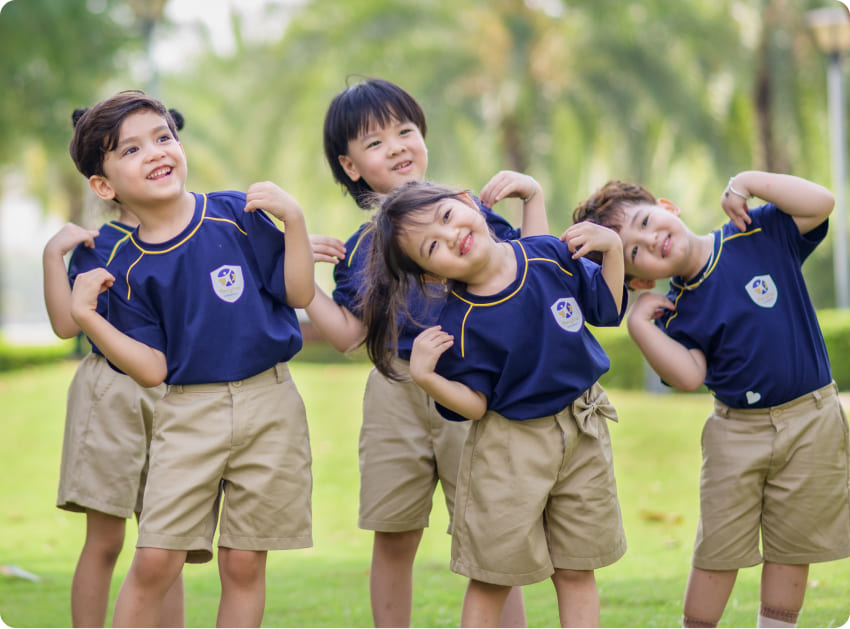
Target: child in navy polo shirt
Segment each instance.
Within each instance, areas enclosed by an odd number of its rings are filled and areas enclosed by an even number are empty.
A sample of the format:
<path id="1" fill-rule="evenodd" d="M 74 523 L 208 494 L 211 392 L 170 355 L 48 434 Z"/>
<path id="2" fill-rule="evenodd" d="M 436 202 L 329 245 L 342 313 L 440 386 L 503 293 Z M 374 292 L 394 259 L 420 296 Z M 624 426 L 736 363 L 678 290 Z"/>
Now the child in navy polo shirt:
<path id="1" fill-rule="evenodd" d="M 375 626 L 409 626 L 411 619 L 414 559 L 424 529 L 428 524 L 436 484 L 441 484 L 451 520 L 459 459 L 467 425 L 445 422 L 434 407 L 433 400 L 411 379 L 391 380 L 373 369 L 365 387 L 359 448 L 360 477 L 359 527 L 375 531 L 369 584 Z M 428 166 L 425 114 L 417 101 L 401 87 L 384 79 L 372 78 L 357 82 L 335 96 L 327 111 L 324 124 L 324 152 L 335 179 L 363 210 L 372 209 L 375 193 L 386 193 L 405 182 L 423 180 Z M 331 297 L 317 287 L 314 300 L 306 310 L 314 326 L 339 350 L 345 352 L 360 345 L 365 335 L 360 302 L 368 280 L 365 270 L 372 234 L 370 221 L 364 222 L 346 243 L 326 236 L 311 236 L 316 261 L 333 261 L 335 288 Z M 532 177 L 511 171 L 501 171 L 482 188 L 480 208 L 497 238 L 517 238 L 520 232 L 488 206 L 511 196 L 523 200 L 522 233 L 548 233 L 543 194 Z M 406 371 L 412 342 L 422 328 L 403 315 L 395 363 L 399 370 Z M 521 591 L 518 587 L 509 597 L 502 620 L 503 626 L 525 626 L 525 614 Z M 441 304 L 427 303 L 417 289 L 410 292 L 407 308 L 419 320 L 436 319 Z"/>
<path id="2" fill-rule="evenodd" d="M 608 358 L 584 324 L 618 325 L 623 314 L 624 296 L 622 250 L 616 232 L 588 223 L 571 228 L 567 247 L 552 235 L 532 236 L 507 242 L 495 241 L 479 208 L 464 191 L 414 181 L 387 195 L 375 218 L 369 269 L 370 283 L 364 299 L 367 349 L 377 368 L 389 378 L 398 376 L 391 351 L 398 333 L 397 316 L 413 283 L 425 292 L 446 286 L 448 291 L 437 325 L 425 329 L 412 344 L 410 376 L 437 402 L 438 411 L 449 421 L 473 420 L 461 458 L 452 531 L 452 570 L 470 578 L 461 619 L 462 626 L 496 626 L 510 588 L 552 578 L 557 594 L 561 623 L 566 626 L 598 626 L 600 605 L 593 570 L 615 562 L 626 550 L 606 420 L 617 417 L 597 379 L 610 368 Z M 601 266 L 582 259 L 588 250 L 605 251 Z M 449 284 L 425 283 L 426 277 L 447 279 Z"/>
<path id="3" fill-rule="evenodd" d="M 126 519 L 141 512 L 154 405 L 165 392 L 165 384 L 152 388 L 141 388 L 132 378 L 111 368 L 96 345 L 91 344 L 91 352 L 80 361 L 68 390 L 59 484 L 56 505 L 61 509 L 86 515 L 85 541 L 73 575 L 70 600 L 72 625 L 76 627 L 101 627 L 105 624 L 112 575 L 124 542 Z M 72 285 L 78 274 L 107 264 L 138 223 L 138 218 L 120 205 L 117 219 L 106 222 L 97 230 L 88 230 L 69 222 L 47 242 L 43 253 L 44 296 L 48 317 L 57 336 L 68 339 L 78 335 L 81 331 L 71 316 L 70 306 Z M 159 626 L 184 626 L 183 579 L 179 576 L 167 596 Z M 98 311 L 105 315 L 107 296 L 104 292 L 98 300 Z M 175 110 L 169 110 L 179 131 L 184 117 Z M 85 112 L 81 107 L 72 113 L 74 125 Z M 66 270 L 64 257 L 70 252 L 71 256 Z"/>
<path id="4" fill-rule="evenodd" d="M 731 221 L 705 236 L 692 233 L 679 218 L 679 209 L 667 199 L 657 199 L 643 186 L 612 180 L 575 209 L 574 221 L 594 221 L 618 231 L 623 243 L 626 276 L 632 289 L 651 289 L 657 279 L 671 278 L 667 296 L 647 291 L 638 297 L 628 316 L 628 331 L 662 381 L 685 392 L 706 385 L 716 400 L 702 433 L 701 512 L 690 575 L 684 599 L 684 626 L 713 627 L 719 622 L 740 568 L 762 563 L 760 627 L 794 627 L 803 603 L 810 564 L 850 556 L 850 501 L 848 497 L 848 426 L 832 377 L 827 352 L 801 271 L 803 261 L 825 237 L 834 200 L 827 189 L 798 177 L 748 170 L 731 178 L 720 202 Z M 750 209 L 746 201 L 755 195 L 768 203 Z"/>
<path id="5" fill-rule="evenodd" d="M 265 567 L 267 550 L 309 547 L 312 543 L 310 514 L 311 462 L 305 410 L 285 363 L 301 348 L 301 335 L 294 308 L 308 305 L 314 290 L 312 255 L 301 208 L 291 196 L 270 182 L 251 185 L 246 195 L 238 192 L 190 193 L 184 188 L 188 165 L 171 119 L 161 103 L 137 91 L 124 91 L 92 107 L 78 122 L 70 148 L 73 160 L 99 198 L 118 201 L 138 217 L 140 224 L 107 268 L 96 269 L 77 276 L 71 303 L 73 319 L 115 366 L 144 386 L 168 383 L 167 395 L 157 403 L 148 477 L 136 553 L 116 603 L 113 624 L 151 626 L 156 622 L 164 595 L 185 562 L 208 561 L 212 555 L 212 542 L 220 510 L 219 567 L 222 591 L 217 620 L 218 626 L 259 626 L 265 606 Z M 109 289 L 108 320 L 96 311 L 97 294 Z M 285 223 L 282 233 L 261 208 Z"/>

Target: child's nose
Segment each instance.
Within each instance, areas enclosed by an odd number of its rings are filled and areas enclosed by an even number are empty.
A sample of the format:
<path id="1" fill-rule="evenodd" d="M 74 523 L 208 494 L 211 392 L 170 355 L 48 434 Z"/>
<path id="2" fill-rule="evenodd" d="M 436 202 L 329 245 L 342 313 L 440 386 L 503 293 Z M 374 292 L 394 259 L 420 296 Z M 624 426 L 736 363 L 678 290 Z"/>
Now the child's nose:
<path id="1" fill-rule="evenodd" d="M 146 157 L 148 161 L 150 161 L 161 158 L 166 153 L 161 146 L 155 145 L 151 145 L 146 151 Z"/>

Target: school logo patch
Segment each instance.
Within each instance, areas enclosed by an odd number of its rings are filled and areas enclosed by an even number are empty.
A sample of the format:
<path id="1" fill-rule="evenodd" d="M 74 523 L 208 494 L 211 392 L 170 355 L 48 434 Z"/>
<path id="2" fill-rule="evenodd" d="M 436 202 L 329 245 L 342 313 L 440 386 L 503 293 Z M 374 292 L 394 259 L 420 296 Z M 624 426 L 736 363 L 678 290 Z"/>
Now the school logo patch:
<path id="1" fill-rule="evenodd" d="M 584 322 L 582 313 L 575 299 L 571 297 L 569 298 L 560 298 L 551 305 L 550 309 L 556 321 L 561 328 L 569 332 L 578 332 L 582 327 Z"/>
<path id="2" fill-rule="evenodd" d="M 778 295 L 778 291 L 776 286 L 770 275 L 760 275 L 752 278 L 746 285 L 746 291 L 755 304 L 763 308 L 771 308 L 775 305 Z"/>
<path id="3" fill-rule="evenodd" d="M 244 280 L 242 270 L 240 266 L 223 265 L 210 273 L 210 276 L 215 294 L 222 300 L 226 302 L 232 303 L 238 300 L 242 295 L 244 288 Z"/>

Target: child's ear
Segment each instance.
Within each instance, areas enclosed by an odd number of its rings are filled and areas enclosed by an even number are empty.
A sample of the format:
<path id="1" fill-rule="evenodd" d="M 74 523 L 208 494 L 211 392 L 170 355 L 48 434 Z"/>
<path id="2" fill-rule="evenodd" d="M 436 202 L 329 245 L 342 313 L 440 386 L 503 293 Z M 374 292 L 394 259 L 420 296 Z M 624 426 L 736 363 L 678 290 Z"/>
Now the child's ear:
<path id="1" fill-rule="evenodd" d="M 627 283 L 628 288 L 632 290 L 648 290 L 654 288 L 656 284 L 655 280 L 644 279 L 636 278 L 631 278 Z"/>
<path id="2" fill-rule="evenodd" d="M 351 159 L 348 155 L 339 155 L 338 160 L 343 169 L 352 181 L 358 181 L 361 177 L 359 171 L 356 167 Z"/>
<path id="3" fill-rule="evenodd" d="M 89 179 L 89 184 L 91 189 L 97 196 L 103 200 L 112 200 L 116 197 L 116 193 L 105 176 L 99 175 L 92 175 Z"/>
<path id="4" fill-rule="evenodd" d="M 680 216 L 680 209 L 671 201 L 665 198 L 657 198 L 657 204 L 666 210 L 670 212 L 675 216 Z"/>

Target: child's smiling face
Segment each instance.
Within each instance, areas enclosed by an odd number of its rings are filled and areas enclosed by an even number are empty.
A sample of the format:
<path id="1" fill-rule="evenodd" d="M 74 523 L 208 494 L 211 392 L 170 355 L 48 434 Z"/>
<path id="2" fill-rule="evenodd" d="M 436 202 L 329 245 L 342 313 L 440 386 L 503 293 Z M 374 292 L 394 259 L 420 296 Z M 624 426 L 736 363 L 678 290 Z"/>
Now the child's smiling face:
<path id="1" fill-rule="evenodd" d="M 406 254 L 423 269 L 434 276 L 468 282 L 486 265 L 493 241 L 483 214 L 468 196 L 458 198 L 450 197 L 417 211 L 416 221 L 407 226 L 401 236 L 401 247 Z"/>
<path id="2" fill-rule="evenodd" d="M 367 130 L 348 142 L 348 154 L 339 156 L 339 161 L 349 178 L 355 181 L 362 179 L 377 193 L 387 193 L 402 184 L 412 181 L 420 181 L 424 179 L 428 164 L 427 149 L 422 135 L 418 127 L 410 121 L 403 122 L 393 117 L 386 125 L 371 124 Z"/>
<path id="3" fill-rule="evenodd" d="M 656 204 L 643 203 L 630 205 L 623 208 L 623 221 L 618 233 L 623 243 L 625 270 L 627 276 L 647 280 L 654 280 L 672 277 L 686 272 L 694 261 L 691 257 L 693 251 L 690 231 L 679 218 L 679 209 L 668 201 L 661 200 Z"/>
<path id="4" fill-rule="evenodd" d="M 182 146 L 174 136 L 164 118 L 152 110 L 144 109 L 128 115 L 122 122 L 116 147 L 105 155 L 103 163 L 104 177 L 96 175 L 91 178 L 92 187 L 101 198 L 116 198 L 124 205 L 129 207 L 170 200 L 183 194 L 187 173 L 187 163 Z"/>

